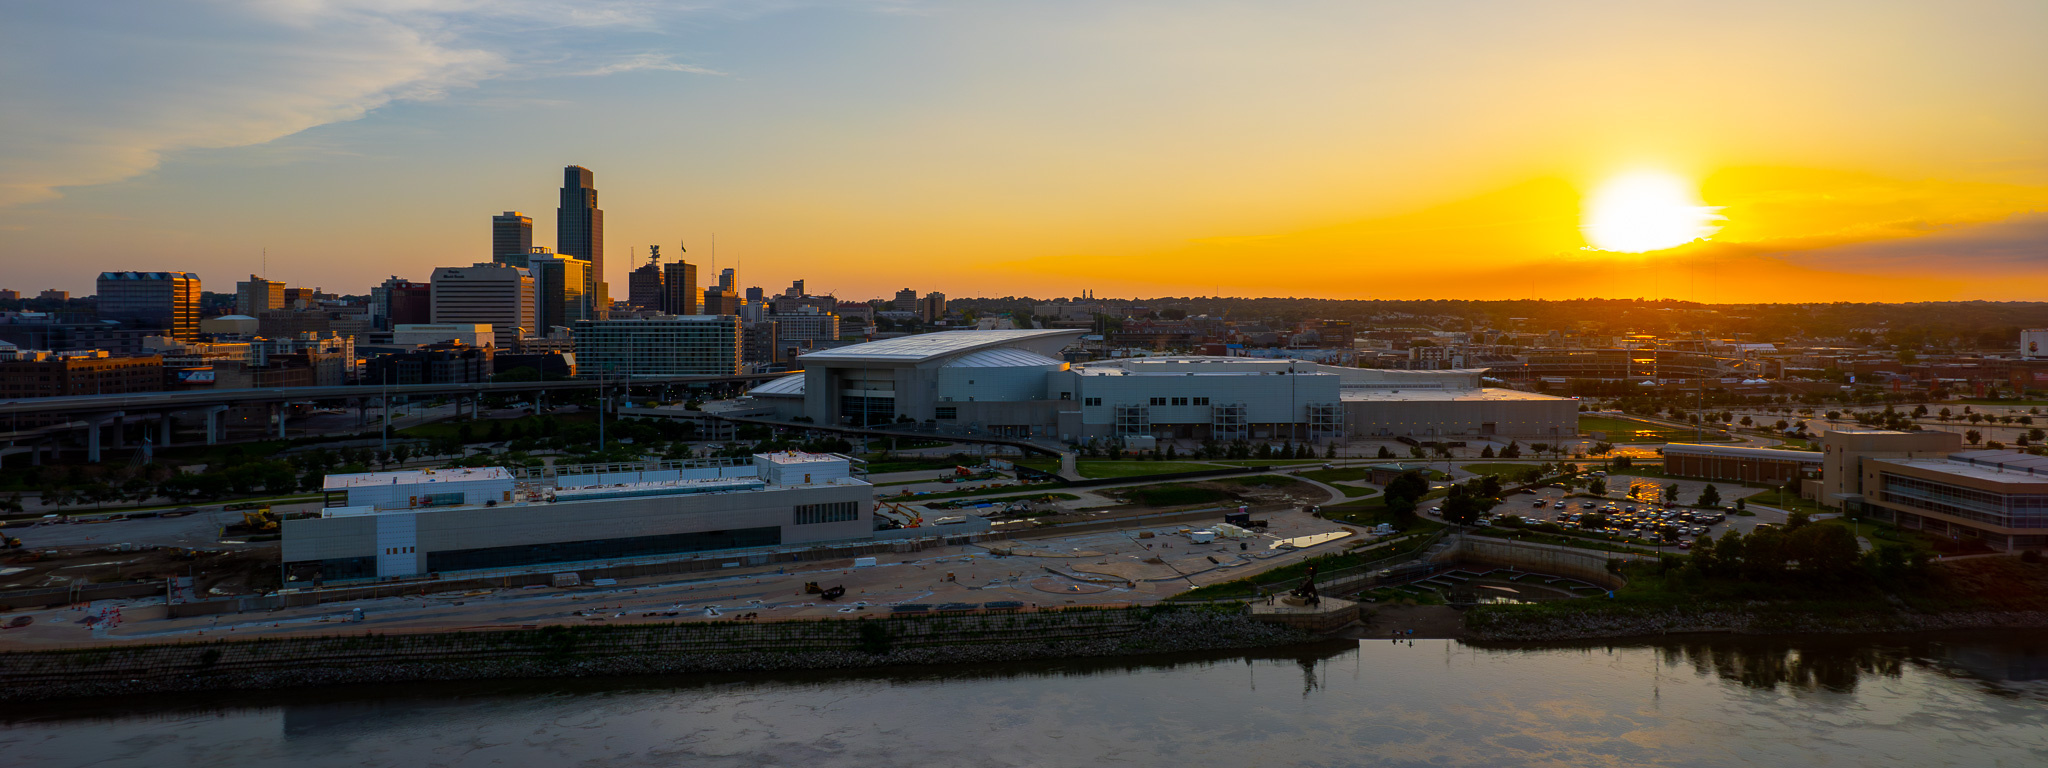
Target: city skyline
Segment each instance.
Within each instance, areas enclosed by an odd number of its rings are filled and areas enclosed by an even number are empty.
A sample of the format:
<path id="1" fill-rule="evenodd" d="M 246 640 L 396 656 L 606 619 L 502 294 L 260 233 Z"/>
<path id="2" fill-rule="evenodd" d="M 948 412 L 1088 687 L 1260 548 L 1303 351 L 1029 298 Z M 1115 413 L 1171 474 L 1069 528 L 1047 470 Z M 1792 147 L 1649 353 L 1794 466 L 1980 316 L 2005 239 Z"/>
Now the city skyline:
<path id="1" fill-rule="evenodd" d="M 998 7 L 914 3 L 677 10 L 632 1 L 586 7 L 537 3 L 486 13 L 431 4 L 315 2 L 282 8 L 228 5 L 186 13 L 139 5 L 126 16 L 52 6 L 22 10 L 5 55 L 74 66 L 15 68 L 4 160 L 0 250 L 15 289 L 87 291 L 96 270 L 185 270 L 226 279 L 246 274 L 359 294 L 391 274 L 424 281 L 430 269 L 490 260 L 478 222 L 501 211 L 529 211 L 541 232 L 557 226 L 551 169 L 576 164 L 605 175 L 608 245 L 598 260 L 615 297 L 649 245 L 724 239 L 724 257 L 766 287 L 805 277 L 823 294 L 887 297 L 906 272 L 953 294 L 1071 295 L 1082 284 L 1107 295 L 1215 295 L 1490 299 L 1654 296 L 1703 301 L 2033 299 L 2048 228 L 2048 55 L 2027 40 L 2048 16 L 2038 3 L 1633 5 L 1583 2 L 1535 8 L 1341 4 L 1282 13 L 1230 4 Z M 1712 239 L 1643 255 L 1602 251 L 1591 202 L 1618 179 L 1648 172 L 1676 181 L 1704 214 L 1692 226 Z M 135 58 L 76 59 L 117 33 L 142 41 Z"/>

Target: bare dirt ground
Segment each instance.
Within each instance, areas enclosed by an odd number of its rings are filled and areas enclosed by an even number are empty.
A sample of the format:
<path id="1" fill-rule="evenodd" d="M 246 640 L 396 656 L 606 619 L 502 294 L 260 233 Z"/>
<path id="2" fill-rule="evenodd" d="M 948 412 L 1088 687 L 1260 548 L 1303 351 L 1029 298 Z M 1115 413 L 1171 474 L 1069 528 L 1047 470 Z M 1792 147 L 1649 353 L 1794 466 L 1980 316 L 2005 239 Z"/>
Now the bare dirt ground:
<path id="1" fill-rule="evenodd" d="M 161 598 L 101 602 L 87 606 L 16 612 L 34 618 L 32 625 L 0 631 L 0 649 L 197 640 L 219 637 L 493 629 L 559 624 L 734 621 L 831 618 L 888 615 L 895 605 L 1012 602 L 1041 607 L 1150 604 L 1195 586 L 1215 583 L 1333 551 L 1360 540 L 1354 534 L 1299 548 L 1275 546 L 1281 540 L 1312 541 L 1345 531 L 1344 527 L 1292 509 L 1266 515 L 1272 526 L 1267 536 L 1195 544 L 1185 524 L 1133 525 L 1124 529 L 877 555 L 877 566 L 856 568 L 852 560 L 729 569 L 715 574 L 651 577 L 601 586 L 489 589 L 462 593 L 440 592 L 257 613 L 163 619 Z M 804 592 L 805 582 L 847 587 L 846 595 L 835 603 Z M 119 625 L 81 622 L 119 606 L 125 615 Z M 362 622 L 349 621 L 360 607 Z"/>

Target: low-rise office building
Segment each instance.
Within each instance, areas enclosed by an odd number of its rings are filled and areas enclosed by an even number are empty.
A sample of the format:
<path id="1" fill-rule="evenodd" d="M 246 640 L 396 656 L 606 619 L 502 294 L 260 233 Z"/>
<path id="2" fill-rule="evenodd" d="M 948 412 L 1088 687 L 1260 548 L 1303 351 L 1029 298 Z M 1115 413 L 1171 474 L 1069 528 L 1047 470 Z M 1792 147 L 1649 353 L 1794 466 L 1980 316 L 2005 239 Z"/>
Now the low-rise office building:
<path id="1" fill-rule="evenodd" d="M 320 517 L 283 523 L 283 560 L 292 579 L 364 579 L 652 557 L 713 550 L 768 547 L 865 539 L 873 537 L 873 486 L 851 475 L 848 458 L 836 455 L 782 453 L 756 455 L 750 464 L 592 475 L 579 484 L 550 487 L 522 483 L 503 468 L 407 471 L 328 476 L 324 488 L 329 500 Z"/>
<path id="2" fill-rule="evenodd" d="M 1665 474 L 1681 477 L 1768 484 L 1776 486 L 1820 476 L 1824 460 L 1823 453 L 1780 449 L 1679 443 L 1672 443 L 1664 447 Z"/>
<path id="3" fill-rule="evenodd" d="M 632 376 L 729 375 L 741 371 L 741 320 L 733 315 L 675 315 L 650 318 L 577 322 L 573 331 L 580 375 Z"/>

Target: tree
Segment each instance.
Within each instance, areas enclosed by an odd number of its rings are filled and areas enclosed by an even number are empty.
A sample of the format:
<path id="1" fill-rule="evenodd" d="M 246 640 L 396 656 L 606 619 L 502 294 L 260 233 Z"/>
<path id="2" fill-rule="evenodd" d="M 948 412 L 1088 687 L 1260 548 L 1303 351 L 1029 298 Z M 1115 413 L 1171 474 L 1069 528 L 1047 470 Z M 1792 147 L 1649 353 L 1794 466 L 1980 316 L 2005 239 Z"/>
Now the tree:
<path id="1" fill-rule="evenodd" d="M 1379 447 L 1377 454 L 1377 458 L 1382 459 L 1391 459 L 1396 457 L 1386 446 L 1383 445 Z"/>
<path id="2" fill-rule="evenodd" d="M 1715 507 L 1719 506 L 1720 500 L 1720 495 L 1717 488 L 1713 485 L 1709 483 L 1701 492 L 1698 499 L 1698 505 L 1705 507 Z"/>
<path id="3" fill-rule="evenodd" d="M 1420 472 L 1410 471 L 1401 474 L 1388 483 L 1383 490 L 1384 503 L 1387 509 L 1398 517 L 1405 518 L 1412 516 L 1421 498 L 1429 492 L 1429 483 Z"/>
<path id="4" fill-rule="evenodd" d="M 1746 511 L 1746 498 L 1736 498 L 1734 501 L 1734 508 L 1738 511 Z"/>
<path id="5" fill-rule="evenodd" d="M 1859 557 L 1859 548 L 1854 535 L 1841 525 L 1808 525 L 1788 533 L 1786 539 L 1786 553 L 1799 563 L 1801 572 L 1825 581 L 1839 581 L 1851 575 Z"/>
<path id="6" fill-rule="evenodd" d="M 1448 522 L 1460 525 L 1471 525 L 1476 521 L 1484 509 L 1478 498 L 1464 485 L 1453 485 L 1448 490 L 1448 494 L 1443 505 L 1443 518 Z"/>
<path id="7" fill-rule="evenodd" d="M 1495 455 L 1492 446 L 1489 445 L 1483 448 L 1480 457 L 1488 459 L 1495 458 Z"/>
<path id="8" fill-rule="evenodd" d="M 1607 492 L 1607 485 L 1605 479 L 1596 477 L 1591 482 L 1588 489 L 1592 494 L 1604 496 Z"/>
<path id="9" fill-rule="evenodd" d="M 1978 431 L 1973 429 L 1965 432 L 1965 438 L 1970 444 L 1975 445 L 1979 443 L 1982 439 L 1982 434 Z"/>
<path id="10" fill-rule="evenodd" d="M 1778 580 L 1784 573 L 1790 554 L 1785 545 L 1786 534 L 1774 528 L 1754 532 L 1745 539 L 1741 575 L 1748 580 L 1761 582 Z"/>

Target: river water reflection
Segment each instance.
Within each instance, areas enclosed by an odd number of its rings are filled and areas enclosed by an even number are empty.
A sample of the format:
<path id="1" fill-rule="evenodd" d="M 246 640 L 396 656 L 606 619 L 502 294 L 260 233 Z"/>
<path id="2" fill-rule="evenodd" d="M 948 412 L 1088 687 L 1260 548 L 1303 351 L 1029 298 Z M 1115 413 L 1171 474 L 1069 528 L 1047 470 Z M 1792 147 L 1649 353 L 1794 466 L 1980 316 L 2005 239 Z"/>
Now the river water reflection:
<path id="1" fill-rule="evenodd" d="M 1268 654 L 958 667 L 934 670 L 619 681 L 543 681 L 359 687 L 42 706 L 1 711 L 0 762 L 10 766 L 679 766 L 1220 766 L 1779 765 L 2048 766 L 2048 634 L 2031 633 L 1930 638 L 1723 639 L 1685 643 L 1482 648 L 1450 641 L 1332 643 Z"/>

